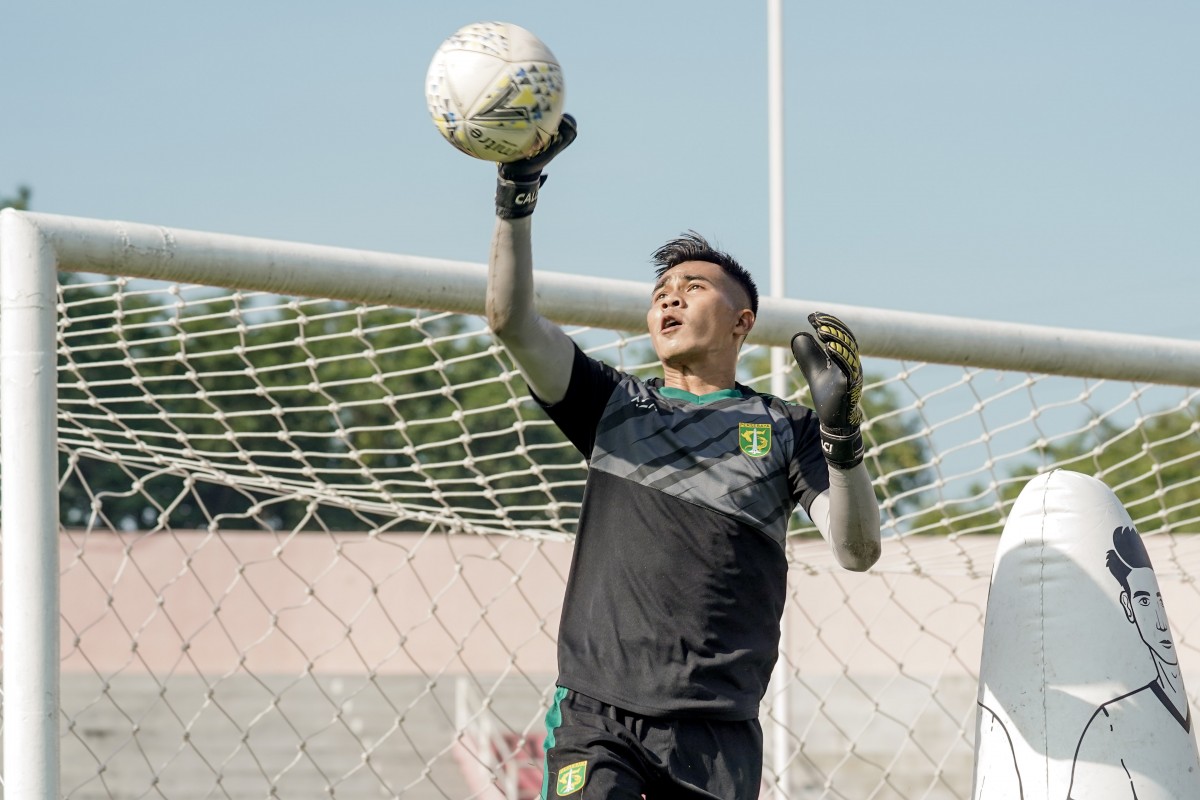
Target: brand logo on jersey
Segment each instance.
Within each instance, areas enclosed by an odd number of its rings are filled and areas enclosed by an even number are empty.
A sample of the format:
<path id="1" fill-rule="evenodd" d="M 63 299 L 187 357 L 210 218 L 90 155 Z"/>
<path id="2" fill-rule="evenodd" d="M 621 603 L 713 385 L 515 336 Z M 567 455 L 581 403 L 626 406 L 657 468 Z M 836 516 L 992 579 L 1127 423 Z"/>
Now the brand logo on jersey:
<path id="1" fill-rule="evenodd" d="M 581 761 L 569 765 L 561 769 L 558 774 L 556 788 L 556 794 L 561 797 L 570 795 L 582 789 L 586 781 L 587 761 Z"/>
<path id="2" fill-rule="evenodd" d="M 756 423 L 740 422 L 739 427 L 739 433 L 738 438 L 740 450 L 745 454 L 751 457 L 758 458 L 764 457 L 770 452 L 772 444 L 772 429 L 770 423 Z"/>

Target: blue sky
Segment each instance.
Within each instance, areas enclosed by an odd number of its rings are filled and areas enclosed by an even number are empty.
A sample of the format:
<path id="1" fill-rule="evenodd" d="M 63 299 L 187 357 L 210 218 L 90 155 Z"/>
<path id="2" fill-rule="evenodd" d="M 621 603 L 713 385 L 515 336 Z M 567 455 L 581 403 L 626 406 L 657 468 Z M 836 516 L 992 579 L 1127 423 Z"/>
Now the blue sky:
<path id="1" fill-rule="evenodd" d="M 422 85 L 428 61 L 442 38 L 467 22 L 496 18 L 526 26 L 549 44 L 565 69 L 569 109 L 580 121 L 580 140 L 551 167 L 534 224 L 538 269 L 639 280 L 650 277 L 648 253 L 664 240 L 693 227 L 736 254 L 769 289 L 765 2 L 609 0 L 603 3 L 464 2 L 151 1 L 69 2 L 7 3 L 0 28 L 6 65 L 0 131 L 0 195 L 29 184 L 35 210 L 482 262 L 492 227 L 493 168 L 442 143 L 426 114 Z M 1200 281 L 1200 5 L 1185 1 L 891 2 L 785 2 L 787 249 L 787 296 L 910 311 L 1187 338 L 1200 337 L 1196 303 Z"/>

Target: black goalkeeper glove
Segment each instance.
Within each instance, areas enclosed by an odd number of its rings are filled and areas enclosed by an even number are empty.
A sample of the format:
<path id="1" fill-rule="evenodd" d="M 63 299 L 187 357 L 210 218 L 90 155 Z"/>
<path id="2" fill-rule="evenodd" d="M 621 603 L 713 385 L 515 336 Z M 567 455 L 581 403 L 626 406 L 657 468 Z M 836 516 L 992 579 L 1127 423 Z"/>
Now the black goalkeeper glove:
<path id="1" fill-rule="evenodd" d="M 498 174 L 496 196 L 496 215 L 505 219 L 514 219 L 531 215 L 536 205 L 539 189 L 546 179 L 541 170 L 556 156 L 573 142 L 577 135 L 577 127 L 574 117 L 564 113 L 557 131 L 544 148 L 527 158 L 512 162 L 498 164 Z"/>
<path id="2" fill-rule="evenodd" d="M 791 342 L 792 352 L 809 386 L 816 412 L 819 419 L 822 448 L 829 464 L 840 469 L 849 469 L 862 462 L 864 450 L 860 427 L 862 420 L 861 396 L 863 380 L 857 340 L 841 320 L 834 316 L 818 312 L 809 315 L 808 320 L 816 332 L 816 337 L 806 332 L 796 333 Z"/>

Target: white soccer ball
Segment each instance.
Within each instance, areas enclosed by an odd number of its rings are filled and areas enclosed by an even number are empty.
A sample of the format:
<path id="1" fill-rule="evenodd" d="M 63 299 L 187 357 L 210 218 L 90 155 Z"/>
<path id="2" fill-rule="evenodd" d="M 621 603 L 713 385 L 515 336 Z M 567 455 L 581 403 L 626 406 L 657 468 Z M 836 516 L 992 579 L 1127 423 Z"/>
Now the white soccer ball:
<path id="1" fill-rule="evenodd" d="M 440 133 L 455 147 L 471 156 L 494 162 L 517 161 L 542 149 L 556 132 L 564 110 L 565 90 L 560 64 L 546 45 L 532 33 L 518 26 L 502 22 L 483 22 L 466 25 L 444 41 L 435 53 L 426 77 L 426 96 L 430 113 Z"/>

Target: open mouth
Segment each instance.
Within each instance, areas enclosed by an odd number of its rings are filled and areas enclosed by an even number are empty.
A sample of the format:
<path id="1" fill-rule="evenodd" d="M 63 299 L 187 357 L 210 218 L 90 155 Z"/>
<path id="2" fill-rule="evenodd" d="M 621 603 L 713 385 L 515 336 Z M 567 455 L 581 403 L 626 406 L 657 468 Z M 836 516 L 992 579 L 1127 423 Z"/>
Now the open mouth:
<path id="1" fill-rule="evenodd" d="M 666 316 L 661 319 L 660 331 L 666 331 L 678 327 L 682 325 L 682 321 L 670 316 Z"/>

